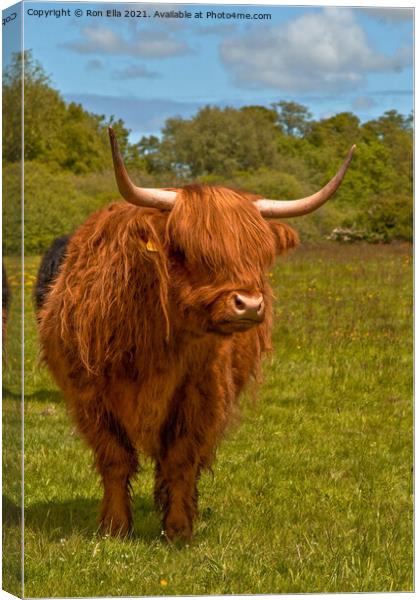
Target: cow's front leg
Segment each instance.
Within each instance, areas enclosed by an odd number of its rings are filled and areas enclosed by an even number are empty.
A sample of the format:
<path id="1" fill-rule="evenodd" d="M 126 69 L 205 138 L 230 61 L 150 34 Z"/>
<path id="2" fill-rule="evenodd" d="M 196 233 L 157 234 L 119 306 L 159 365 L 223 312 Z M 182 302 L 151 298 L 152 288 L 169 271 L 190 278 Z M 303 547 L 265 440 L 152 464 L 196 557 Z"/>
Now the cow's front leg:
<path id="1" fill-rule="evenodd" d="M 98 469 L 101 473 L 104 490 L 104 494 L 102 502 L 100 520 L 101 529 L 105 533 L 124 536 L 130 532 L 132 528 L 132 517 L 130 491 L 130 478 L 136 471 L 136 461 L 124 452 L 119 456 L 115 456 L 110 460 L 106 458 L 98 463 Z"/>
<path id="2" fill-rule="evenodd" d="M 124 428 L 113 414 L 104 410 L 100 403 L 92 404 L 87 406 L 79 407 L 75 414 L 79 429 L 94 452 L 96 468 L 101 476 L 104 490 L 100 518 L 100 524 L 103 532 L 113 535 L 126 535 L 131 531 L 132 525 L 131 499 L 130 494 L 130 479 L 136 474 L 138 466 L 137 453 L 130 441 Z"/>
<path id="3" fill-rule="evenodd" d="M 163 454 L 157 462 L 155 477 L 155 500 L 158 506 L 163 512 L 163 529 L 165 537 L 170 540 L 179 539 L 188 540 L 192 537 L 193 521 L 197 514 L 197 483 L 199 471 L 198 463 L 199 458 L 191 440 L 187 438 L 177 439 Z"/>
<path id="4" fill-rule="evenodd" d="M 155 501 L 163 512 L 163 528 L 166 537 L 170 540 L 177 538 L 187 540 L 192 536 L 193 522 L 198 512 L 198 497 L 197 486 L 201 471 L 210 466 L 213 460 L 217 444 L 224 430 L 228 418 L 231 402 L 229 392 L 232 388 L 231 381 L 227 376 L 220 385 L 220 374 L 223 364 L 216 373 L 208 367 L 208 373 L 198 372 L 195 380 L 191 380 L 178 390 L 174 396 L 168 420 L 162 428 L 160 434 L 160 447 L 156 458 L 155 491 Z"/>

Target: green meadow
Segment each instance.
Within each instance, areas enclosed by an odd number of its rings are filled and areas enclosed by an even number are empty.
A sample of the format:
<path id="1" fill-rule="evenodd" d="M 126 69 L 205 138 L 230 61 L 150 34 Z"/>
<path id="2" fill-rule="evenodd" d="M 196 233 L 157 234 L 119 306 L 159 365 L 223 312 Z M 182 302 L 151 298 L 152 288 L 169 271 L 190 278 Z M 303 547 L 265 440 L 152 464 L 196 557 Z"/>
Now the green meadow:
<path id="1" fill-rule="evenodd" d="M 412 349 L 412 246 L 406 243 L 341 245 L 333 242 L 303 247 L 278 261 L 270 275 L 277 300 L 272 354 L 265 359 L 264 379 L 256 397 L 243 398 L 242 416 L 220 446 L 212 472 L 204 474 L 200 486 L 200 513 L 193 540 L 189 546 L 167 545 L 160 540 L 161 524 L 152 504 L 152 465 L 145 460 L 134 486 L 135 532 L 123 541 L 100 536 L 96 521 L 101 490 L 89 452 L 72 427 L 63 399 L 45 369 L 39 365 L 36 324 L 30 296 L 40 257 L 28 257 L 25 262 L 25 293 L 24 560 L 24 594 L 28 597 L 134 596 L 159 595 L 413 591 L 413 513 L 412 482 L 413 446 Z M 6 257 L 5 261 L 14 295 L 7 334 L 3 387 L 3 502 L 4 508 L 3 589 L 20 595 L 20 410 L 20 323 L 18 311 L 20 266 L 17 259 Z"/>

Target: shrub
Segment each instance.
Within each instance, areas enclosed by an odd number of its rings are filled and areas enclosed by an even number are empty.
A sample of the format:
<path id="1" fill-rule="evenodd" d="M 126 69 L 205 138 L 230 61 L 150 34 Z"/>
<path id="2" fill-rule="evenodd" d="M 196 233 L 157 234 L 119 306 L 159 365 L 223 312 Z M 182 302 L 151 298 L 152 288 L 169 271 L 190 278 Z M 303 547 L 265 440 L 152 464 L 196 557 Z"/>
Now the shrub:
<path id="1" fill-rule="evenodd" d="M 111 185 L 110 176 L 104 176 L 104 182 L 94 194 L 90 188 L 87 194 L 83 189 L 83 177 L 78 177 L 67 172 L 56 170 L 36 162 L 26 162 L 24 176 L 24 219 L 25 254 L 32 254 L 44 252 L 56 237 L 74 231 L 87 217 L 91 213 L 112 200 L 118 198 L 118 194 L 115 190 L 115 184 Z M 21 188 L 19 164 L 5 165 L 4 198 L 3 218 L 4 222 L 3 249 L 6 255 L 20 253 Z"/>

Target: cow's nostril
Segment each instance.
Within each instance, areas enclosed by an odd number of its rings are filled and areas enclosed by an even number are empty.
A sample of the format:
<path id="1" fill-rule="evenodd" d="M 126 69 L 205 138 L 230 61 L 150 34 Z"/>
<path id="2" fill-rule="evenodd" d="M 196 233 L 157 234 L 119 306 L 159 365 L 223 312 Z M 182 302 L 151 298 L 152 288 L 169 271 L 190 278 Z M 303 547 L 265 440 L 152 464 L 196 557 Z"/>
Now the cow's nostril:
<path id="1" fill-rule="evenodd" d="M 239 295 L 236 295 L 234 299 L 234 303 L 236 308 L 241 311 L 245 310 L 246 309 L 246 305 Z"/>

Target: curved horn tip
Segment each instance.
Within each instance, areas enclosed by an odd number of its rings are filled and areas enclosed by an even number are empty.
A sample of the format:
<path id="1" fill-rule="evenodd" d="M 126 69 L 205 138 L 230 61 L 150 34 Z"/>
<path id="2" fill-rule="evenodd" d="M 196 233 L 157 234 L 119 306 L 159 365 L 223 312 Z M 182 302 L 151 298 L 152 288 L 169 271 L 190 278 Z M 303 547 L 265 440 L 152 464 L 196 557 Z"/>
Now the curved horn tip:
<path id="1" fill-rule="evenodd" d="M 114 161 L 117 160 L 122 161 L 121 154 L 118 142 L 117 137 L 114 130 L 110 125 L 108 128 L 109 138 L 111 149 L 112 156 Z"/>
<path id="2" fill-rule="evenodd" d="M 314 194 L 301 199 L 290 201 L 272 200 L 261 198 L 255 202 L 263 217 L 274 218 L 285 218 L 305 215 L 315 210 L 321 206 L 333 195 L 340 185 L 350 165 L 357 144 L 353 144 L 339 170 L 333 178 L 320 190 Z"/>

